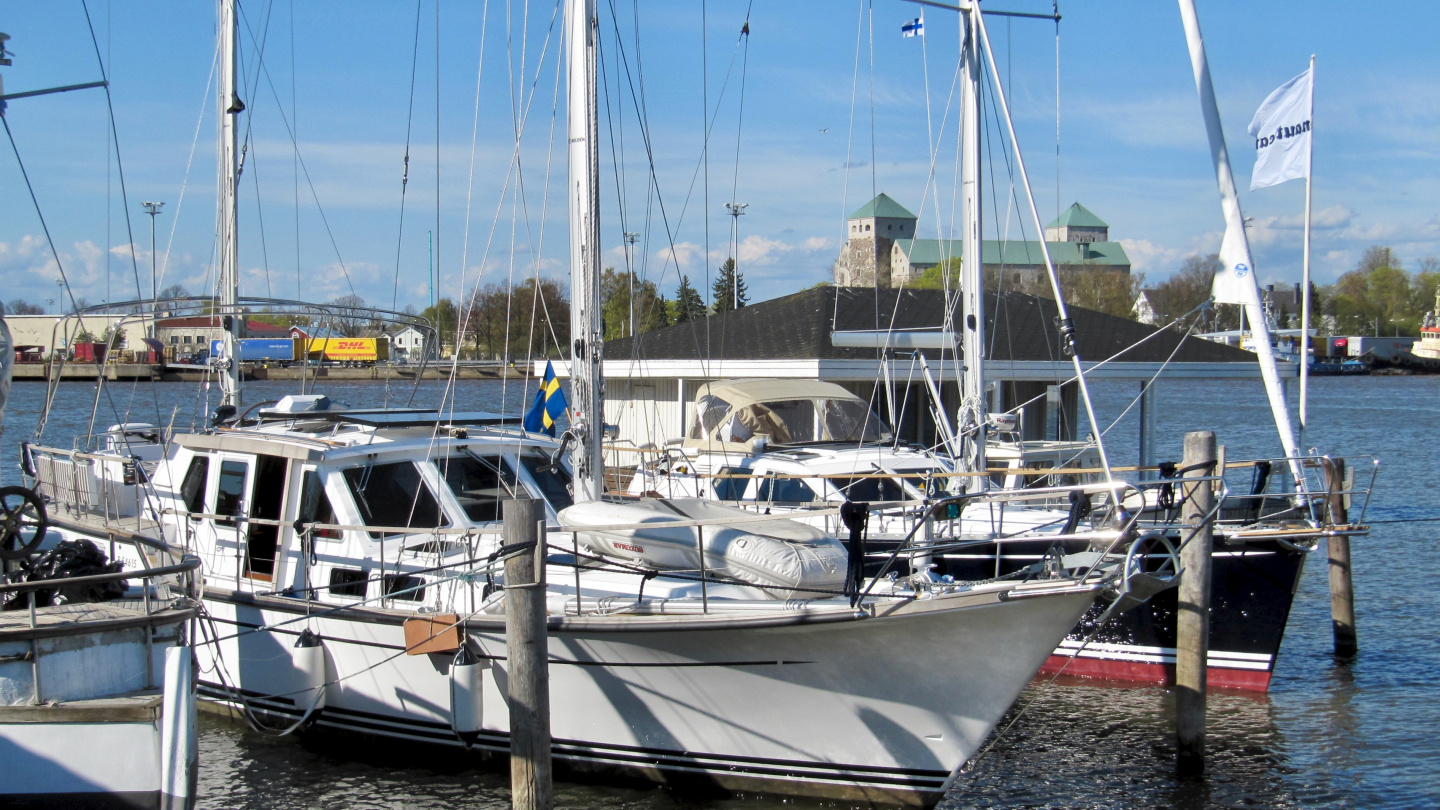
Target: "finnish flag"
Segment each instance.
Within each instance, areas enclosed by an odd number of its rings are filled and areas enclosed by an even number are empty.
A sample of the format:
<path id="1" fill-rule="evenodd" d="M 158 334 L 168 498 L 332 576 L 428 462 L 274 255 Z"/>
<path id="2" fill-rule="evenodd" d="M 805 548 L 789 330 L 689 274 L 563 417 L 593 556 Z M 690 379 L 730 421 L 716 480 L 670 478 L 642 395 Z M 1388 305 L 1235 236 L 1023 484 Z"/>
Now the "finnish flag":
<path id="1" fill-rule="evenodd" d="M 902 37 L 908 37 L 923 36 L 923 26 L 924 28 L 923 18 L 916 18 L 902 26 Z"/>

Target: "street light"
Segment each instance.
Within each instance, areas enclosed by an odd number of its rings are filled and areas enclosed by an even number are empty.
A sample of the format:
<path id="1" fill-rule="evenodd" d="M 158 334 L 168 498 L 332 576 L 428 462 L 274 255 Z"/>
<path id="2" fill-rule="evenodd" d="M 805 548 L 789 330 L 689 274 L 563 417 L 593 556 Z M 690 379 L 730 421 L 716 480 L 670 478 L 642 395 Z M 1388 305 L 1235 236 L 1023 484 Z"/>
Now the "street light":
<path id="1" fill-rule="evenodd" d="M 151 277 L 152 285 L 152 320 L 149 334 L 152 338 L 156 337 L 156 322 L 158 318 L 158 296 L 156 262 L 156 229 L 155 218 L 161 212 L 164 202 L 143 201 L 142 206 L 151 219 L 151 231 L 152 241 L 151 259 L 152 269 Z"/>
<path id="2" fill-rule="evenodd" d="M 732 258 L 732 309 L 738 309 L 740 304 L 738 290 L 739 275 L 738 266 L 738 218 L 744 214 L 749 203 L 741 203 L 733 202 L 724 204 L 728 213 L 733 219 L 733 226 L 732 231 L 734 248 Z"/>
<path id="3" fill-rule="evenodd" d="M 634 288 L 635 273 L 632 264 L 632 255 L 633 247 L 640 236 L 639 232 L 624 232 L 623 237 L 628 246 L 626 250 L 626 268 L 629 279 L 629 335 L 633 337 L 635 333 L 635 321 Z"/>

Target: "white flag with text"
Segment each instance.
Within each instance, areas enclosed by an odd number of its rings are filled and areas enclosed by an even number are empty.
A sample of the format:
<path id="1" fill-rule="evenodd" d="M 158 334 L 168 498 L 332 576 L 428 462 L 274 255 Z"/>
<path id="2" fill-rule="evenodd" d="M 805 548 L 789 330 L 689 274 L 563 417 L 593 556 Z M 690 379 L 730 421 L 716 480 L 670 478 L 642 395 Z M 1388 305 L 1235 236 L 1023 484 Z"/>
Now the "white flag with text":
<path id="1" fill-rule="evenodd" d="M 1312 71 L 1308 69 L 1271 93 L 1260 106 L 1249 126 L 1248 132 L 1255 140 L 1257 156 L 1252 175 L 1251 190 L 1273 186 L 1290 180 L 1308 177 L 1311 169 Z"/>

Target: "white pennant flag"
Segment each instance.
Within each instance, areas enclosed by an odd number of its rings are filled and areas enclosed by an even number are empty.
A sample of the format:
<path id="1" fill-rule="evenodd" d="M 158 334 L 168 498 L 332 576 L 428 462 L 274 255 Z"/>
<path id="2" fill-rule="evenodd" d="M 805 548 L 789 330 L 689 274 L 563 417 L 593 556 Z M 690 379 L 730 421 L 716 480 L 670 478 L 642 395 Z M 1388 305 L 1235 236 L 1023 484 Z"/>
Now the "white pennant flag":
<path id="1" fill-rule="evenodd" d="M 1227 228 L 1219 254 L 1220 269 L 1216 272 L 1212 284 L 1212 296 L 1216 303 L 1246 305 L 1258 302 L 1258 288 L 1254 275 L 1253 265 L 1243 233 L 1236 233 Z"/>
<path id="2" fill-rule="evenodd" d="M 1289 180 L 1309 177 L 1311 168 L 1312 71 L 1308 69 L 1271 93 L 1260 106 L 1249 126 L 1248 132 L 1255 140 L 1257 156 L 1252 175 L 1251 190 L 1273 186 Z"/>

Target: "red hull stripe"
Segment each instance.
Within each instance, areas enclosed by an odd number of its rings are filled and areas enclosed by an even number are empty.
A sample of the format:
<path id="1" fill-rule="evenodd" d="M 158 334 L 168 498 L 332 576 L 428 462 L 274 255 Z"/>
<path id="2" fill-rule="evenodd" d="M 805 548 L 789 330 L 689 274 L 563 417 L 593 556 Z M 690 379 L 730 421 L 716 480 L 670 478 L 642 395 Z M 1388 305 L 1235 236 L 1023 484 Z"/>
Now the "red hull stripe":
<path id="1" fill-rule="evenodd" d="M 1065 676 L 1125 682 L 1170 685 L 1174 684 L 1175 668 L 1174 664 L 1166 664 L 1051 655 L 1039 672 L 1043 675 L 1052 675 L 1062 670 Z M 1220 667 L 1212 665 L 1207 670 L 1207 685 L 1216 688 L 1266 692 L 1272 675 L 1269 671 Z"/>

